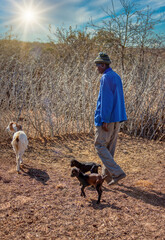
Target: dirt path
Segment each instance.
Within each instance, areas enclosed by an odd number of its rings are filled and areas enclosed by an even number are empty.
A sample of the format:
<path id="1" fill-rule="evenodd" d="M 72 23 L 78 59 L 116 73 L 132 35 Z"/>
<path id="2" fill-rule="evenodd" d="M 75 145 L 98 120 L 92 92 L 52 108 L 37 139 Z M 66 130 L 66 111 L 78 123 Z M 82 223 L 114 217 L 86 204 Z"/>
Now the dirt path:
<path id="1" fill-rule="evenodd" d="M 24 161 L 25 165 L 20 175 L 15 174 L 15 157 L 9 141 L 5 143 L 0 143 L 0 161 L 1 165 L 0 172 L 0 239 L 12 239 L 17 240 L 28 239 L 32 240 L 37 239 L 72 239 L 94 239 L 102 240 L 109 239 L 135 239 L 139 240 L 152 239 L 165 240 L 165 163 L 164 144 L 140 139 L 136 139 L 120 134 L 116 151 L 116 160 L 127 173 L 127 177 L 118 184 L 110 187 L 104 182 L 103 193 L 100 206 L 96 204 L 97 194 L 95 190 L 89 187 L 85 190 L 87 197 L 86 199 L 80 197 L 80 187 L 77 179 L 70 177 L 70 161 L 73 157 L 81 161 L 93 161 L 101 163 L 95 151 L 93 144 L 93 138 L 85 136 L 59 139 L 48 141 L 46 146 L 40 141 L 30 139 L 29 147 L 24 156 Z"/>

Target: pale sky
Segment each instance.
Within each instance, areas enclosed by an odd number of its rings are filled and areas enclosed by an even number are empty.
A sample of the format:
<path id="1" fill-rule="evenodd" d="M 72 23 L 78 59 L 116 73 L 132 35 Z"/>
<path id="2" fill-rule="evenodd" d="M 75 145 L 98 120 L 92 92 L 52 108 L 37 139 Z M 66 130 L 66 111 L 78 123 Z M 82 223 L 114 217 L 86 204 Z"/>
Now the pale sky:
<path id="1" fill-rule="evenodd" d="M 13 26 L 13 33 L 17 35 L 19 40 L 30 41 L 35 41 L 39 40 L 45 42 L 49 39 L 47 37 L 48 33 L 48 27 L 50 23 L 53 29 L 59 27 L 63 26 L 67 28 L 71 26 L 80 30 L 86 27 L 87 24 L 90 20 L 92 18 L 94 22 L 99 23 L 105 17 L 105 13 L 102 8 L 112 8 L 111 0 L 46 0 L 0 0 L 0 33 L 2 37 L 5 32 L 7 32 L 8 26 Z M 137 0 L 133 2 L 138 3 L 138 9 L 144 9 L 149 5 L 154 12 L 154 17 L 157 17 L 165 11 L 165 0 Z M 114 0 L 114 6 L 117 13 L 120 12 L 121 8 L 120 0 Z M 159 24 L 155 30 L 157 33 L 165 31 L 165 23 L 163 24 Z"/>

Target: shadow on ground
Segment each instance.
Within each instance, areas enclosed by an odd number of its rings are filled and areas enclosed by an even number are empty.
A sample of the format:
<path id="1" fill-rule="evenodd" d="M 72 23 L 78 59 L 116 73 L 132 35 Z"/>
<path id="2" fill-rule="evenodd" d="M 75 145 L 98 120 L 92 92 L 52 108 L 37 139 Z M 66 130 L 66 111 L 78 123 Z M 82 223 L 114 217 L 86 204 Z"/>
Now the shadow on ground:
<path id="1" fill-rule="evenodd" d="M 150 204 L 154 206 L 158 206 L 165 207 L 165 194 L 158 192 L 155 191 L 149 192 L 142 190 L 142 189 L 130 186 L 127 186 L 123 184 L 120 184 L 118 185 L 122 187 L 122 189 L 117 189 L 117 191 L 122 191 L 120 192 L 124 193 L 129 196 L 134 198 L 139 199 L 144 202 Z"/>
<path id="2" fill-rule="evenodd" d="M 50 178 L 46 171 L 40 169 L 32 168 L 31 167 L 27 165 L 23 165 L 23 168 L 21 168 L 25 175 L 31 176 L 30 177 L 35 179 L 40 182 L 44 185 L 46 185 L 46 183 Z"/>
<path id="3" fill-rule="evenodd" d="M 119 210 L 123 210 L 121 208 L 116 206 L 115 204 L 111 204 L 105 201 L 106 200 L 101 200 L 100 204 L 97 204 L 97 201 L 93 199 L 91 199 L 91 201 L 89 205 L 90 206 L 97 210 L 101 210 L 105 208 L 109 208 Z"/>

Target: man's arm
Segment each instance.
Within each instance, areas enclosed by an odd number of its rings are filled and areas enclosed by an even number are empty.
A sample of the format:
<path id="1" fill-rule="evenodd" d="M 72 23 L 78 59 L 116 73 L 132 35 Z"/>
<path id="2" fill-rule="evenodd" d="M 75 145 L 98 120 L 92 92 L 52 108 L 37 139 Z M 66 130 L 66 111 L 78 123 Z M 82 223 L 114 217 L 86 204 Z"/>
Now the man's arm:
<path id="1" fill-rule="evenodd" d="M 111 114 L 113 106 L 113 93 L 109 84 L 108 83 L 105 78 L 103 80 L 102 78 L 101 86 L 100 91 L 101 89 L 101 113 L 102 127 L 104 131 L 108 131 L 108 123 L 110 119 Z"/>

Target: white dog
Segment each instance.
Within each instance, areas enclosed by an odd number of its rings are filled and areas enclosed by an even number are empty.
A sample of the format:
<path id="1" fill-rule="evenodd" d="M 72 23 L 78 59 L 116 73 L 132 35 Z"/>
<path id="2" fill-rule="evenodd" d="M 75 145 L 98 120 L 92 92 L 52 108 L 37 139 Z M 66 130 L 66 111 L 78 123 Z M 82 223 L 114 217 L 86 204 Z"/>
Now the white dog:
<path id="1" fill-rule="evenodd" d="M 26 135 L 24 131 L 22 131 L 22 126 L 17 124 L 16 122 L 10 122 L 7 128 L 8 131 L 14 132 L 13 138 L 11 143 L 13 147 L 14 151 L 16 155 L 16 165 L 17 163 L 16 169 L 19 174 L 20 172 L 20 164 L 24 163 L 23 162 L 22 157 L 24 153 L 24 152 L 27 148 L 28 144 L 28 140 Z"/>

